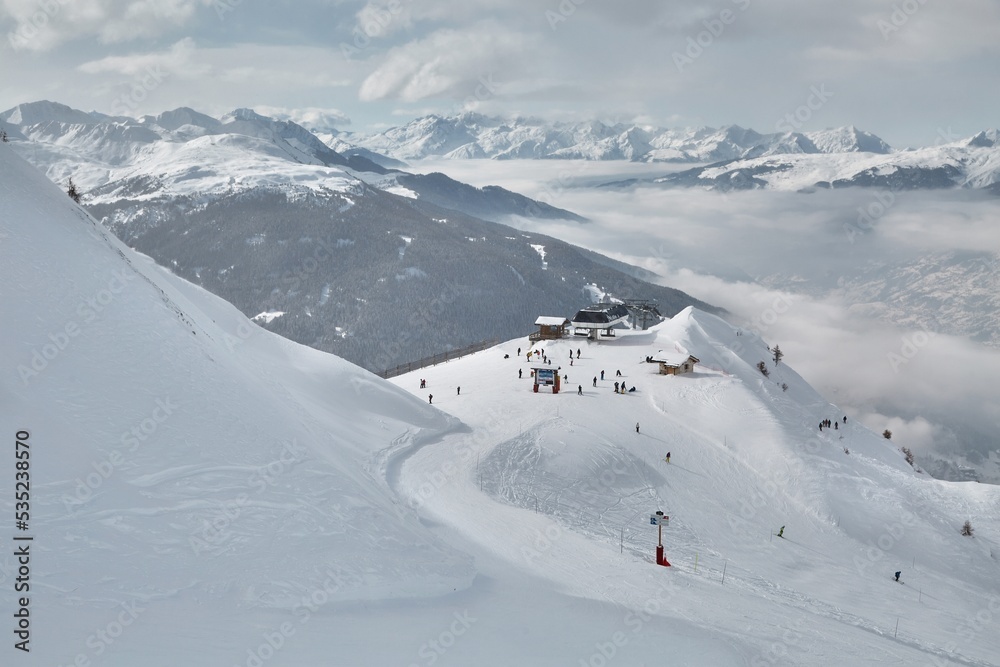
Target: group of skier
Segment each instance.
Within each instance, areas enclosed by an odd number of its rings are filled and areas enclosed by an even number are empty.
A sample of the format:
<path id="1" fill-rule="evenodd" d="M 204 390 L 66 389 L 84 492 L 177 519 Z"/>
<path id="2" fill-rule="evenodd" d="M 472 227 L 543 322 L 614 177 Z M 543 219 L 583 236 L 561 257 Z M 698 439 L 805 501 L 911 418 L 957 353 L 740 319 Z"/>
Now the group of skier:
<path id="1" fill-rule="evenodd" d="M 819 424 L 819 429 L 821 432 L 824 428 L 831 429 L 831 425 L 834 430 L 839 430 L 839 421 L 832 421 L 829 419 L 823 419 Z M 847 416 L 843 416 L 843 422 L 846 426 L 847 420 Z"/>

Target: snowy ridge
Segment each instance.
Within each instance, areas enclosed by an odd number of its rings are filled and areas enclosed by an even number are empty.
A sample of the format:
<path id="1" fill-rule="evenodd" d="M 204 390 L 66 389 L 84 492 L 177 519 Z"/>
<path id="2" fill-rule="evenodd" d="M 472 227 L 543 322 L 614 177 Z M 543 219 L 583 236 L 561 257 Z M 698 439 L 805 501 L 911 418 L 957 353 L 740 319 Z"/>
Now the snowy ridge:
<path id="1" fill-rule="evenodd" d="M 215 194 L 262 186 L 292 184 L 324 191 L 346 192 L 360 183 L 342 168 L 348 162 L 305 129 L 290 122 L 277 121 L 240 108 L 218 121 L 186 107 L 141 119 L 97 117 L 46 101 L 17 106 L 1 115 L 7 122 L 14 123 L 28 141 L 17 145 L 22 154 L 45 171 L 53 181 L 63 183 L 71 177 L 84 192 L 99 190 L 90 203 L 110 203 L 125 194 L 147 198 L 181 196 L 194 193 Z"/>
<path id="2" fill-rule="evenodd" d="M 341 577 L 325 594 L 331 601 L 436 595 L 469 585 L 472 573 L 468 558 L 442 545 L 412 517 L 373 475 L 377 452 L 393 440 L 431 441 L 457 427 L 455 421 L 344 361 L 295 344 L 257 328 L 227 303 L 174 277 L 122 245 L 35 170 L 5 147 L 0 148 L 0 197 L 4 209 L 0 254 L 4 277 L 2 312 L 23 324 L 4 340 L 4 368 L 0 381 L 4 432 L 30 431 L 33 451 L 32 535 L 47 555 L 35 565 L 39 584 L 31 599 L 39 620 L 31 665 L 71 663 L 100 618 L 114 617 L 116 605 L 134 603 L 159 615 L 173 608 L 170 634 L 146 622 L 103 665 L 152 664 L 142 656 L 169 655 L 177 641 L 199 648 L 207 665 L 236 660 L 270 610 L 295 610 L 332 571 Z M 0 505 L 13 513 L 13 476 L 8 476 Z M 7 574 L 11 559 L 0 558 Z"/>
<path id="3" fill-rule="evenodd" d="M 302 126 L 242 108 L 215 119 L 186 107 L 138 119 L 86 114 L 52 102 L 34 102 L 0 113 L 0 126 L 8 128 L 14 149 L 64 188 L 71 178 L 83 195 L 85 205 L 130 208 L 149 202 L 168 207 L 185 197 L 184 208 L 257 188 L 287 192 L 292 199 L 309 193 L 340 202 L 343 192 L 364 197 L 366 184 L 400 196 L 424 200 L 428 203 L 496 222 L 511 215 L 584 220 L 574 214 L 496 187 L 474 188 L 441 175 L 409 174 L 396 169 L 407 165 L 363 148 L 350 146 L 330 133 L 324 135 L 343 155 Z"/>
<path id="4" fill-rule="evenodd" d="M 507 119 L 470 112 L 454 116 L 426 116 L 370 136 L 343 135 L 338 139 L 404 160 L 431 157 L 453 158 L 626 160 L 645 162 L 713 162 L 749 156 L 792 153 L 892 152 L 891 147 L 876 136 L 851 126 L 809 133 L 796 132 L 764 134 L 737 126 L 672 129 L 645 125 L 607 124 L 597 121 L 578 123 L 548 122 L 534 118 L 519 117 Z"/>
<path id="5" fill-rule="evenodd" d="M 965 188 L 993 188 L 1000 180 L 1000 148 L 973 139 L 946 145 L 884 154 L 858 151 L 826 154 L 788 148 L 747 155 L 646 180 L 633 179 L 605 184 L 611 186 L 633 186 L 641 183 L 665 186 L 695 187 L 725 191 L 733 190 L 770 189 L 788 191 L 809 191 L 816 188 L 877 187 L 894 190 Z"/>

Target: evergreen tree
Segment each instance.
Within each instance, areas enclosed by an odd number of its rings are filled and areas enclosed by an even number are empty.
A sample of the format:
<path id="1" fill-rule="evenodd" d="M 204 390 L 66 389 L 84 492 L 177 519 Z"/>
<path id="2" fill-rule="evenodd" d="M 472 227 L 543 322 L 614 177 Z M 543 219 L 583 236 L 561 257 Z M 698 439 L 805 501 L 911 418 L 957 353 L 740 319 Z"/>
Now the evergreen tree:
<path id="1" fill-rule="evenodd" d="M 901 450 L 903 452 L 906 462 L 912 466 L 914 465 L 914 456 L 911 450 L 906 447 L 902 447 Z"/>
<path id="2" fill-rule="evenodd" d="M 775 345 L 773 352 L 773 357 L 776 367 L 780 362 L 784 355 L 779 346 Z"/>
<path id="3" fill-rule="evenodd" d="M 69 182 L 67 193 L 70 198 L 75 202 L 79 204 L 81 200 L 81 194 L 78 190 L 77 187 L 71 178 Z"/>
<path id="4" fill-rule="evenodd" d="M 966 520 L 962 527 L 961 532 L 962 536 L 973 536 L 974 530 L 969 520 Z"/>
<path id="5" fill-rule="evenodd" d="M 886 429 L 887 430 L 884 430 L 882 435 L 886 440 L 891 439 L 892 435 L 892 433 L 890 430 Z"/>

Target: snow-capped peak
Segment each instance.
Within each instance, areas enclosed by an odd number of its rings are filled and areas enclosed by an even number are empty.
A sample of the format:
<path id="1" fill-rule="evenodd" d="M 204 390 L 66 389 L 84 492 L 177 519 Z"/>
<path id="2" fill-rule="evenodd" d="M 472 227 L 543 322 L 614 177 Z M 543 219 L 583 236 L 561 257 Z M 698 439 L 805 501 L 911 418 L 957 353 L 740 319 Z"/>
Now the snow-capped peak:
<path id="1" fill-rule="evenodd" d="M 859 130 L 854 125 L 814 132 L 805 133 L 821 153 L 836 153 L 859 152 L 886 154 L 892 151 L 891 147 L 878 137 L 870 133 Z"/>
<path id="2" fill-rule="evenodd" d="M 102 114 L 82 112 L 60 103 L 45 100 L 29 103 L 21 104 L 0 114 L 0 118 L 14 125 L 24 126 L 50 122 L 73 124 L 90 124 L 95 123 L 106 117 Z"/>

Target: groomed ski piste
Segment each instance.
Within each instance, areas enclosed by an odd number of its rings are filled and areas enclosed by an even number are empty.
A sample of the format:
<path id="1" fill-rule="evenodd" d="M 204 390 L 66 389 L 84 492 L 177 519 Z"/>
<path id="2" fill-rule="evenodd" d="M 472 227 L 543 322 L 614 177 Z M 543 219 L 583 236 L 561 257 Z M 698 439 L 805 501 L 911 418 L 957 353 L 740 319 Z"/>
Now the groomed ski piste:
<path id="1" fill-rule="evenodd" d="M 896 444 L 855 424 L 794 373 L 792 354 L 775 367 L 765 340 L 691 308 L 648 331 L 625 332 L 613 341 L 571 340 L 534 343 L 568 378 L 561 393 L 532 392 L 525 338 L 386 382 L 335 357 L 286 341 L 254 326 L 234 308 L 125 247 L 30 166 L 0 145 L 0 310 L 3 314 L 0 431 L 8 442 L 0 485 L 0 580 L 4 665 L 317 665 L 996 665 L 1000 652 L 1000 550 L 996 546 L 1000 492 L 993 486 L 935 481 L 906 464 Z M 14 441 L 20 431 L 30 433 L 31 518 L 25 531 L 14 527 Z M 692 374 L 661 377 L 645 358 L 661 350 L 687 352 L 701 359 Z M 29 591 L 16 592 L 15 536 L 31 536 Z M 14 648 L 21 596 L 30 597 L 30 653 Z M 655 565 L 656 530 L 648 516 L 659 509 L 671 517 L 662 534 L 670 568 Z M 977 529 L 973 538 L 958 532 L 966 519 Z M 822 419 L 840 420 L 838 430 L 817 428 Z M 637 391 L 615 394 L 616 380 Z"/>

